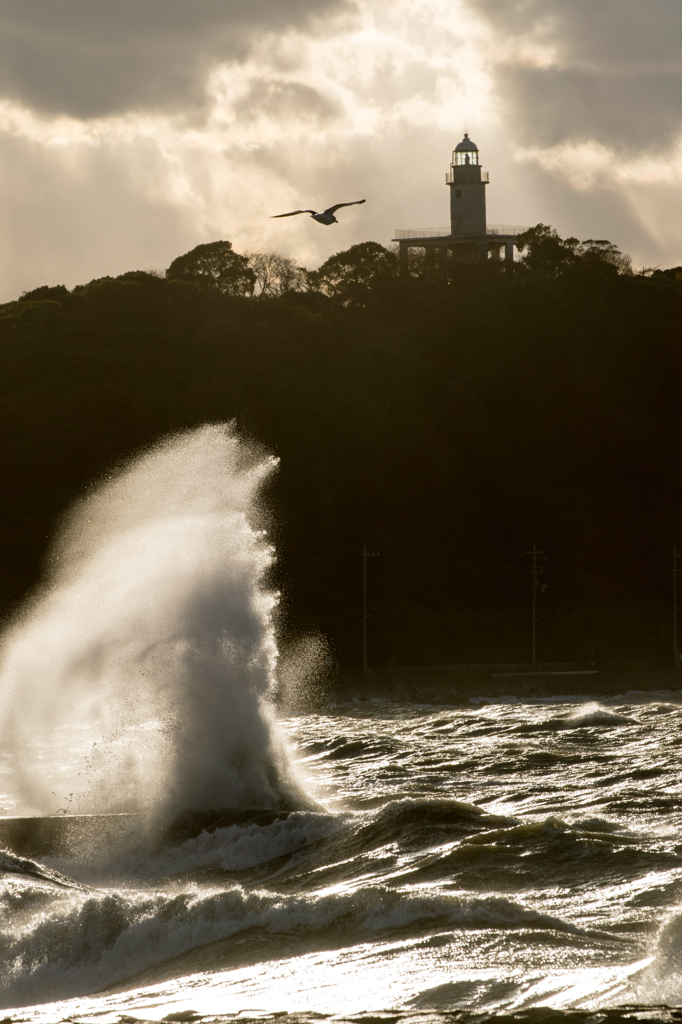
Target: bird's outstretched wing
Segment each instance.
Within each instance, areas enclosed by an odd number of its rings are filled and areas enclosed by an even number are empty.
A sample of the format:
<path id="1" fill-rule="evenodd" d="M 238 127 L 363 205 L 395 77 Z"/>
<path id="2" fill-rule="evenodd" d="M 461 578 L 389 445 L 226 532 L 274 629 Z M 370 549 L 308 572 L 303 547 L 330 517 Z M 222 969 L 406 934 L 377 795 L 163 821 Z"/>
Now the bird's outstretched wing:
<path id="1" fill-rule="evenodd" d="M 305 213 L 315 214 L 316 211 L 310 210 L 299 210 L 297 211 L 292 211 L 292 212 L 279 215 L 274 215 L 269 219 L 274 219 L 283 217 L 287 217 Z"/>
<path id="2" fill-rule="evenodd" d="M 366 200 L 362 200 L 344 203 L 339 203 L 332 206 L 323 212 L 329 214 L 334 214 L 339 208 L 354 205 L 363 204 Z"/>

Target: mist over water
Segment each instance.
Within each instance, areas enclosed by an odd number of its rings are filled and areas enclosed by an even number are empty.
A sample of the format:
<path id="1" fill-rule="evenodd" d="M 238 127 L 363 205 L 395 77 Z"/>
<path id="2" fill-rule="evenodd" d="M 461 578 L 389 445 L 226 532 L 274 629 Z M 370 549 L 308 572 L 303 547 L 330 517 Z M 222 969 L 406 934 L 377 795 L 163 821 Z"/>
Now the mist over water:
<path id="1" fill-rule="evenodd" d="M 278 656 L 273 622 L 278 599 L 263 582 L 274 556 L 260 523 L 259 492 L 277 463 L 239 439 L 228 425 L 211 425 L 164 440 L 100 486 L 71 511 L 52 552 L 48 582 L 4 638 L 0 682 L 0 729 L 12 756 L 11 813 L 150 811 L 163 816 L 187 809 L 303 807 L 311 804 L 298 782 L 270 707 Z"/>

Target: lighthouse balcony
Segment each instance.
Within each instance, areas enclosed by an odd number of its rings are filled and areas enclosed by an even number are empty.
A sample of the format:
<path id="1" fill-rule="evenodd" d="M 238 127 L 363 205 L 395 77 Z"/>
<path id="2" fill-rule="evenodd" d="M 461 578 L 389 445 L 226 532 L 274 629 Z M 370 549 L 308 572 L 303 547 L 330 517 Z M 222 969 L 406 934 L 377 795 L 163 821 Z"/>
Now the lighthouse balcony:
<path id="1" fill-rule="evenodd" d="M 479 165 L 472 165 L 452 167 L 450 171 L 446 173 L 446 184 L 454 184 L 489 183 L 489 172 L 481 171 Z"/>
<path id="2" fill-rule="evenodd" d="M 529 227 L 525 225 L 492 225 L 488 224 L 486 228 L 486 234 L 491 235 L 516 235 L 521 234 L 529 230 Z"/>
<path id="3" fill-rule="evenodd" d="M 445 227 L 414 229 L 396 229 L 394 237 L 395 240 L 418 238 L 448 238 L 452 237 L 459 238 L 463 236 L 452 236 L 451 227 Z M 485 234 L 493 236 L 515 236 L 528 230 L 528 226 L 518 225 L 487 225 Z"/>

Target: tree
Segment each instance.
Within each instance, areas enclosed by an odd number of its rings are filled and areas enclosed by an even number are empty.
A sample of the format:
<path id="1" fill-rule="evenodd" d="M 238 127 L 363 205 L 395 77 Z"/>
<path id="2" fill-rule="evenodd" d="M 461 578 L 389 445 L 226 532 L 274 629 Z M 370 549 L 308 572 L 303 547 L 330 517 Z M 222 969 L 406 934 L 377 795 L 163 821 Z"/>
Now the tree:
<path id="1" fill-rule="evenodd" d="M 262 296 L 279 296 L 291 291 L 303 291 L 307 282 L 307 272 L 304 268 L 300 267 L 288 256 L 275 252 L 253 250 L 245 254 L 255 275 L 255 287 L 258 294 Z"/>
<path id="2" fill-rule="evenodd" d="M 518 235 L 516 243 L 518 251 L 525 254 L 519 262 L 528 269 L 544 273 L 550 276 L 558 276 L 576 261 L 576 248 L 579 244 L 579 239 L 572 237 L 564 240 L 560 237 L 556 230 L 547 225 L 540 223 Z"/>
<path id="3" fill-rule="evenodd" d="M 215 288 L 227 295 L 252 295 L 256 282 L 256 274 L 250 266 L 248 257 L 233 252 L 231 241 L 220 241 L 202 244 L 172 261 L 166 272 L 166 278 L 184 280 L 209 288 Z"/>
<path id="4" fill-rule="evenodd" d="M 370 241 L 353 245 L 347 250 L 335 254 L 325 261 L 318 269 L 309 275 L 312 285 L 330 295 L 340 296 L 349 299 L 363 299 L 371 287 L 380 280 L 397 275 L 399 268 L 399 261 L 397 255 L 376 242 Z"/>
<path id="5" fill-rule="evenodd" d="M 614 244 L 606 240 L 596 240 L 590 239 L 581 243 L 577 250 L 583 264 L 600 264 L 604 266 L 613 267 L 619 274 L 632 274 L 632 260 L 630 256 L 621 252 Z"/>
<path id="6" fill-rule="evenodd" d="M 63 285 L 49 286 L 45 285 L 36 288 L 32 290 L 23 292 L 18 301 L 28 302 L 32 302 L 48 300 L 53 301 L 61 301 L 67 298 L 69 294 L 68 289 Z"/>
<path id="7" fill-rule="evenodd" d="M 621 253 L 614 244 L 606 240 L 589 239 L 581 242 L 575 237 L 562 239 L 555 229 L 541 223 L 517 236 L 517 247 L 520 252 L 527 250 L 520 263 L 528 269 L 553 277 L 557 277 L 570 270 L 604 270 L 622 274 L 631 274 L 631 258 Z"/>

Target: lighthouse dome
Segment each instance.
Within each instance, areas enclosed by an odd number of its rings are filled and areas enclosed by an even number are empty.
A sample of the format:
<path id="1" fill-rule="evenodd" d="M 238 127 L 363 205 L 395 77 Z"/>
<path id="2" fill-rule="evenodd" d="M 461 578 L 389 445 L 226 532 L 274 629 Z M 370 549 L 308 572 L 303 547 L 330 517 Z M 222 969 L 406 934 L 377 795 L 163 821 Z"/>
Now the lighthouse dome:
<path id="1" fill-rule="evenodd" d="M 474 142 L 469 138 L 468 133 L 465 133 L 462 141 L 455 147 L 455 152 L 478 152 L 478 148 Z"/>

